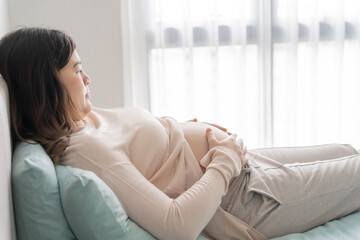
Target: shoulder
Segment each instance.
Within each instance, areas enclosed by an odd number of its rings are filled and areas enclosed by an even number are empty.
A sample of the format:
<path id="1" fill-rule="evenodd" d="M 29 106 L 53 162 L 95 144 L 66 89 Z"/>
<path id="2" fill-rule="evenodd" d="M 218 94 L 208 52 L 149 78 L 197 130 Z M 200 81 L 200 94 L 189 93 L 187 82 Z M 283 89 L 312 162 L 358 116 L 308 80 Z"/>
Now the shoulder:
<path id="1" fill-rule="evenodd" d="M 149 111 L 145 109 L 140 107 L 114 107 L 110 108 L 96 107 L 93 106 L 91 112 L 112 112 L 129 111 L 144 111 L 148 112 Z"/>
<path id="2" fill-rule="evenodd" d="M 71 135 L 69 141 L 69 145 L 62 154 L 63 160 L 68 163 L 65 165 L 79 166 L 83 166 L 88 164 L 92 166 L 96 166 L 99 168 L 103 168 L 110 165 L 114 164 L 116 162 L 121 162 L 128 161 L 128 157 L 125 151 L 124 152 L 122 148 L 118 148 L 115 152 L 114 149 L 119 142 L 110 131 L 97 130 L 93 128 L 85 127 L 84 129 Z"/>
<path id="3" fill-rule="evenodd" d="M 105 116 L 117 114 L 129 115 L 144 114 L 153 114 L 146 109 L 138 107 L 123 107 L 109 108 L 105 108 L 93 107 L 91 112 L 88 114 L 93 115 L 98 115 Z"/>

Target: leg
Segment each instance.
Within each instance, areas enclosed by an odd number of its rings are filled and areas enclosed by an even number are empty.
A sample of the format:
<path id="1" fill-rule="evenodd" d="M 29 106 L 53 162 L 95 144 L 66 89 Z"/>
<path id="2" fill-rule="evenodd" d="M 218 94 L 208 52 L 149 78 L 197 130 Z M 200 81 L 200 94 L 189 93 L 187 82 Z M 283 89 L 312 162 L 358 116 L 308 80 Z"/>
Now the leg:
<path id="1" fill-rule="evenodd" d="M 324 144 L 326 145 L 321 145 L 298 147 L 288 147 L 266 148 L 249 150 L 249 154 L 252 158 L 256 158 L 256 155 L 261 155 L 275 160 L 280 163 L 312 162 L 315 161 L 333 159 L 351 155 L 359 153 L 350 145 L 348 144 Z"/>
<path id="2" fill-rule="evenodd" d="M 221 206 L 226 210 L 249 224 L 269 238 L 295 232 L 303 232 L 333 219 L 341 217 L 347 214 L 360 209 L 360 167 L 360 154 L 336 159 L 299 163 L 284 164 L 264 156 L 258 155 L 254 160 L 250 155 L 249 168 L 244 170 L 240 176 L 231 185 L 228 193 L 223 199 Z"/>

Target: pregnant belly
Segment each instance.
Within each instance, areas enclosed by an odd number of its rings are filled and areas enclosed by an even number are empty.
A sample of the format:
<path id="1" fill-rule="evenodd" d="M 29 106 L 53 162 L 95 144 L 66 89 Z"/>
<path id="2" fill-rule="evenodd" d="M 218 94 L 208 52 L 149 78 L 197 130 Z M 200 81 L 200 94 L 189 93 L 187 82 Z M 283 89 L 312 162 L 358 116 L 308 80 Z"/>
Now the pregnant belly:
<path id="1" fill-rule="evenodd" d="M 218 140 L 222 140 L 227 137 L 229 135 L 225 132 L 208 124 L 197 122 L 185 122 L 180 124 L 183 130 L 184 134 L 184 135 L 194 154 L 198 161 L 200 161 L 203 157 L 209 150 L 208 142 L 206 136 L 206 129 L 209 128 L 213 129 L 214 133 Z"/>

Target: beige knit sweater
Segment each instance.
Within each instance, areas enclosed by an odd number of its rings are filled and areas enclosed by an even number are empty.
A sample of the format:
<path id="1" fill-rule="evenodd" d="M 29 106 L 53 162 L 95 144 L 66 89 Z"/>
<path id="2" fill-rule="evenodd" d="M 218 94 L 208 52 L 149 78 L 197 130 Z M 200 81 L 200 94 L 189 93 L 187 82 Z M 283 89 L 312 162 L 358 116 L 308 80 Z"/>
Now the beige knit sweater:
<path id="1" fill-rule="evenodd" d="M 217 239 L 266 239 L 264 237 L 246 224 L 220 208 L 221 198 L 226 194 L 229 180 L 217 168 L 208 168 L 204 174 L 200 166 L 184 136 L 181 126 L 177 121 L 169 117 L 157 118 L 147 111 L 137 108 L 124 108 L 108 110 L 97 108 L 93 108 L 86 118 L 86 126 L 71 136 L 69 146 L 62 155 L 63 164 L 91 171 L 98 175 L 113 191 L 131 219 L 159 239 L 195 239 L 202 232 L 209 237 Z M 214 147 L 204 157 L 211 161 L 218 158 L 237 158 L 236 153 L 225 147 Z"/>

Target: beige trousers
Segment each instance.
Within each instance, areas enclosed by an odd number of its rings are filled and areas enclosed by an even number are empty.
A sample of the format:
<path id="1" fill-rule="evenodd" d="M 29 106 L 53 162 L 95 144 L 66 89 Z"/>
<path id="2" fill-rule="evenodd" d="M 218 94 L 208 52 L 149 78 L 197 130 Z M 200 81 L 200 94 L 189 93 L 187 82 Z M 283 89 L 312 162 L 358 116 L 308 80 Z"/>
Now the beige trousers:
<path id="1" fill-rule="evenodd" d="M 349 145 L 330 144 L 320 146 L 285 148 L 276 148 L 260 149 L 249 151 L 249 166 L 243 169 L 239 177 L 237 177 L 231 185 L 227 194 L 223 197 L 221 207 L 228 212 L 244 221 L 269 238 L 281 236 L 286 234 L 305 231 L 329 221 L 346 215 L 360 209 L 360 156 L 356 150 Z"/>

